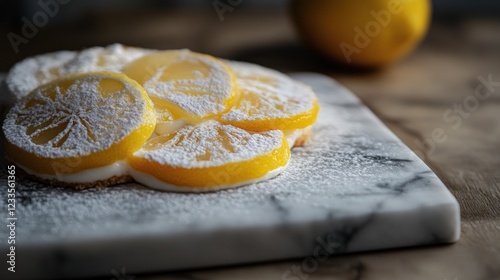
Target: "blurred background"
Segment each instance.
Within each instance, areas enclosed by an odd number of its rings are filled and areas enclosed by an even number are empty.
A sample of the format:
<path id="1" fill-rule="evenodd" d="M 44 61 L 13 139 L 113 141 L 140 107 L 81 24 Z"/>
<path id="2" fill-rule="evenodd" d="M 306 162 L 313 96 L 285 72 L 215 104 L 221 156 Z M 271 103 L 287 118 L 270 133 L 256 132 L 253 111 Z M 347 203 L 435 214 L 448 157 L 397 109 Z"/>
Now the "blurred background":
<path id="1" fill-rule="evenodd" d="M 127 45 L 161 49 L 187 48 L 217 56 L 256 63 L 286 72 L 301 71 L 320 72 L 334 78 L 351 90 L 401 139 L 432 168 L 459 201 L 462 215 L 462 240 L 451 247 L 420 251 L 403 250 L 387 254 L 380 262 L 375 254 L 361 266 L 385 275 L 390 271 L 394 278 L 386 277 L 382 279 L 420 279 L 437 279 L 434 272 L 440 270 L 451 279 L 498 279 L 500 202 L 500 117 L 500 88 L 494 88 L 490 97 L 478 103 L 474 110 L 458 116 L 461 125 L 453 126 L 442 115 L 466 103 L 484 80 L 500 81 L 500 1 L 488 0 L 432 0 L 432 18 L 428 31 L 425 11 L 408 9 L 398 17 L 421 26 L 417 33 L 406 32 L 404 24 L 392 24 L 360 53 L 369 53 L 369 49 L 378 47 L 389 50 L 376 53 L 380 55 L 390 53 L 391 42 L 384 35 L 403 30 L 402 37 L 409 34 L 415 38 L 414 47 L 398 60 L 376 69 L 362 69 L 330 58 L 326 51 L 318 52 L 311 46 L 312 38 L 305 39 L 291 13 L 291 3 L 305 2 L 303 9 L 297 9 L 302 16 L 302 27 L 313 33 L 326 25 L 335 29 L 330 33 L 317 34 L 326 41 L 340 34 L 342 29 L 350 30 L 359 23 L 349 21 L 359 16 L 362 12 L 340 13 L 344 20 L 319 16 L 323 9 L 316 8 L 317 15 L 306 12 L 313 0 L 179 0 L 175 1 L 145 0 L 72 0 L 1 0 L 0 5 L 0 72 L 6 72 L 16 62 L 31 55 L 64 49 L 77 50 L 98 45 L 102 46 L 117 42 Z M 390 0 L 346 0 L 342 3 L 357 5 L 379 3 Z M 58 3 L 56 12 L 48 16 L 39 3 Z M 446 141 L 442 143 L 431 140 L 436 129 L 445 131 Z M 26 22 L 35 20 L 42 25 L 34 31 L 26 30 Z M 359 267 L 357 257 L 346 258 L 353 261 L 349 268 Z M 366 12 L 360 26 L 372 20 Z M 15 38 L 13 34 L 20 36 L 27 31 L 29 36 Z M 389 45 L 374 43 L 379 39 Z M 275 279 L 282 279 L 278 271 Z M 399 269 L 394 270 L 393 262 Z"/>
<path id="2" fill-rule="evenodd" d="M 0 64 L 0 71 L 7 71 L 13 63 L 27 56 L 39 53 L 63 49 L 76 50 L 95 45 L 105 45 L 116 42 L 143 47 L 164 49 L 169 48 L 188 48 L 193 50 L 236 59 L 249 60 L 286 71 L 303 70 L 322 70 L 316 68 L 318 63 L 302 63 L 313 59 L 307 51 L 303 49 L 289 15 L 290 0 L 267 1 L 263 0 L 213 0 L 172 0 L 168 1 L 154 0 L 100 0 L 74 1 L 65 0 L 58 2 L 57 12 L 48 15 L 47 21 L 42 17 L 37 19 L 45 24 L 37 30 L 37 35 L 18 45 L 19 52 L 15 52 L 10 41 L 4 36 L 0 46 L 2 57 Z M 465 15 L 470 16 L 494 18 L 500 16 L 500 2 L 484 0 L 436 0 L 432 2 L 434 20 L 446 21 L 451 28 L 461 28 L 456 19 Z M 41 4 L 56 1 L 46 0 L 37 1 L 27 0 L 7 0 L 0 3 L 0 29 L 2 34 L 22 34 L 23 18 L 31 22 L 43 8 Z M 291 54 L 299 61 L 291 62 L 288 58 Z M 460 37 L 451 38 L 459 44 Z"/>

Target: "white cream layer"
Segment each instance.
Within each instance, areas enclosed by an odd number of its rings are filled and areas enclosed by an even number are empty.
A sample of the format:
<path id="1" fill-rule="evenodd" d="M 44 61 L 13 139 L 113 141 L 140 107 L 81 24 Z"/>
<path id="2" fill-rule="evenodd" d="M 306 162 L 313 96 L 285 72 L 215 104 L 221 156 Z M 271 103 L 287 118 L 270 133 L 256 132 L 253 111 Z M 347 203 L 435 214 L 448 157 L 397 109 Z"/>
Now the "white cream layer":
<path id="1" fill-rule="evenodd" d="M 169 134 L 181 128 L 187 124 L 189 124 L 189 122 L 183 119 L 179 119 L 179 120 L 172 121 L 164 123 L 157 123 L 155 129 L 155 133 L 158 135 L 164 135 Z"/>
<path id="2" fill-rule="evenodd" d="M 151 188 L 163 191 L 184 192 L 198 193 L 218 191 L 219 190 L 234 188 L 259 182 L 270 179 L 278 175 L 285 170 L 287 166 L 283 166 L 273 170 L 269 172 L 262 177 L 237 183 L 224 185 L 220 185 L 215 187 L 193 187 L 179 186 L 167 183 L 160 180 L 148 174 L 131 169 L 130 173 L 135 180 L 140 183 L 150 188 Z"/>
<path id="3" fill-rule="evenodd" d="M 120 176 L 127 175 L 129 170 L 128 164 L 124 161 L 118 161 L 112 164 L 96 168 L 84 170 L 77 173 L 71 174 L 58 174 L 54 175 L 50 174 L 41 174 L 33 171 L 17 163 L 16 164 L 26 172 L 29 174 L 43 179 L 56 180 L 67 183 L 88 183 L 97 181 L 101 180 L 105 180 L 115 176 Z"/>
<path id="4" fill-rule="evenodd" d="M 30 175 L 33 175 L 43 179 L 56 180 L 68 183 L 89 183 L 101 180 L 105 180 L 115 176 L 131 175 L 136 181 L 147 187 L 163 191 L 186 192 L 210 192 L 225 189 L 234 188 L 267 180 L 276 176 L 286 169 L 286 166 L 281 167 L 271 171 L 259 178 L 236 183 L 234 184 L 222 185 L 214 187 L 194 187 L 178 186 L 164 182 L 148 174 L 134 170 L 124 161 L 120 161 L 106 166 L 86 170 L 73 174 L 57 174 L 59 175 L 42 174 L 34 172 L 19 164 L 16 164 Z"/>
<path id="5" fill-rule="evenodd" d="M 128 165 L 126 161 L 119 161 L 112 164 L 96 168 L 89 169 L 72 174 L 59 174 L 55 175 L 49 174 L 41 174 L 33 171 L 20 164 L 16 163 L 22 169 L 29 174 L 43 179 L 56 180 L 67 183 L 89 183 L 101 180 L 105 180 L 115 176 L 131 175 L 138 182 L 148 187 L 155 189 L 164 191 L 185 192 L 210 192 L 225 189 L 234 188 L 270 179 L 280 174 L 287 166 L 284 166 L 271 171 L 262 177 L 250 180 L 227 185 L 222 185 L 215 187 L 194 187 L 178 186 L 164 182 L 148 174 L 134 170 Z M 311 127 L 305 127 L 307 128 L 284 131 L 289 147 L 293 147 L 295 141 L 307 130 Z M 178 125 L 183 125 L 179 121 Z"/>
<path id="6" fill-rule="evenodd" d="M 309 126 L 301 129 L 287 130 L 284 131 L 284 133 L 286 138 L 289 146 L 291 148 L 293 147 L 297 139 L 300 137 L 306 132 L 312 128 L 312 126 Z"/>

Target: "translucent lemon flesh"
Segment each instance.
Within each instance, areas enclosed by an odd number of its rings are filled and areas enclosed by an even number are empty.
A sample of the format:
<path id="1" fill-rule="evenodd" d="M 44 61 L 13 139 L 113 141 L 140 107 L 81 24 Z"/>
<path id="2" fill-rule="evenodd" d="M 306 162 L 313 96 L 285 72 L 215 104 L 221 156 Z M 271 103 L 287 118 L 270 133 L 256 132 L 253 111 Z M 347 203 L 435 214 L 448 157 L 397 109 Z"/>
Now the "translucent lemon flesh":
<path id="1" fill-rule="evenodd" d="M 236 78 L 231 69 L 222 61 L 209 56 L 196 53 L 185 50 L 177 50 L 175 51 L 165 51 L 149 54 L 131 63 L 124 69 L 124 73 L 144 86 L 149 95 L 157 103 L 161 102 L 161 106 L 169 111 L 174 119 L 184 118 L 194 123 L 219 115 L 228 110 L 233 104 L 238 94 Z"/>
<path id="2" fill-rule="evenodd" d="M 287 76 L 271 69 L 248 63 L 228 61 L 228 63 L 233 69 L 238 79 L 238 85 L 240 93 L 240 97 L 233 108 L 221 117 L 221 121 L 245 129 L 253 131 L 264 131 L 276 129 L 283 130 L 290 130 L 301 129 L 310 126 L 315 122 L 319 109 L 317 98 L 310 88 L 293 80 Z"/>
<path id="3" fill-rule="evenodd" d="M 290 150 L 283 133 L 276 131 L 260 134 L 250 133 L 235 127 L 211 121 L 194 126 L 188 126 L 168 135 L 160 136 L 149 140 L 144 147 L 129 158 L 129 165 L 135 170 L 150 175 L 167 184 L 183 187 L 205 188 L 232 185 L 257 179 L 263 177 L 269 172 L 285 166 L 290 158 Z"/>
<path id="4" fill-rule="evenodd" d="M 18 103 L 7 116 L 4 130 L 7 140 L 7 156 L 13 161 L 39 174 L 73 174 L 84 170 L 108 165 L 125 158 L 142 147 L 154 130 L 156 118 L 152 102 L 142 88 L 134 81 L 124 75 L 107 72 L 96 72 L 98 73 L 79 74 L 61 78 L 47 84 L 42 85 Z M 128 110 L 119 106 L 128 104 Z"/>

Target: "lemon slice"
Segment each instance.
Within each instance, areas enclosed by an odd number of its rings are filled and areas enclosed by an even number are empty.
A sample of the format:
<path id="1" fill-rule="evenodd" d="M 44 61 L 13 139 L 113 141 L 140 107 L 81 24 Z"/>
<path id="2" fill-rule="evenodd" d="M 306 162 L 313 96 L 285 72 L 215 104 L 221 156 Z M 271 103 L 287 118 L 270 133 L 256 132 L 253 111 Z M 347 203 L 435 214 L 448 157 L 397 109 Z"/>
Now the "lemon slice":
<path id="1" fill-rule="evenodd" d="M 224 125 L 212 120 L 195 125 L 188 125 L 170 134 L 158 136 L 148 140 L 144 147 L 132 155 L 128 160 L 131 169 L 130 173 L 135 180 L 147 186 L 162 190 L 185 191 L 193 192 L 200 191 L 209 191 L 238 186 L 265 179 L 278 175 L 286 166 L 290 157 L 290 151 L 286 139 L 281 131 L 276 130 L 259 133 L 252 133 L 230 125 Z"/>
<path id="2" fill-rule="evenodd" d="M 102 71 L 108 71 L 120 73 L 125 65 L 126 65 L 132 61 L 154 51 L 152 50 L 127 46 L 120 44 L 113 44 L 105 47 L 94 47 L 82 50 L 71 60 L 64 64 L 62 71 L 67 74 Z"/>
<path id="3" fill-rule="evenodd" d="M 66 63 L 74 58 L 77 52 L 67 51 L 59 51 L 57 52 L 49 53 L 27 58 L 19 62 L 12 67 L 7 76 L 5 81 L 10 97 L 14 100 L 18 100 L 40 85 L 56 78 L 60 75 L 61 67 Z"/>
<path id="4" fill-rule="evenodd" d="M 144 86 L 145 90 L 157 106 L 165 108 L 171 113 L 174 119 L 182 118 L 194 123 L 206 118 L 217 116 L 227 111 L 233 104 L 238 93 L 235 76 L 230 68 L 222 61 L 209 56 L 192 52 L 188 50 L 174 50 L 153 53 L 136 60 L 124 68 L 124 73 Z"/>
<path id="5" fill-rule="evenodd" d="M 38 175 L 56 175 L 75 174 L 85 170 L 106 166 L 124 159 L 140 148 L 153 132 L 155 124 L 155 115 L 152 103 L 140 85 L 124 75 L 107 72 L 71 75 L 40 86 L 27 96 L 20 100 L 7 114 L 3 127 L 6 140 L 8 158 L 31 174 Z M 76 161 L 78 165 L 70 164 Z"/>
<path id="6" fill-rule="evenodd" d="M 27 58 L 15 65 L 9 72 L 6 78 L 6 83 L 11 99 L 18 100 L 40 85 L 51 81 L 63 75 L 89 72 L 104 71 L 120 72 L 125 65 L 134 60 L 153 51 L 146 49 L 124 46 L 120 44 L 115 44 L 105 47 L 95 47 L 83 50 L 81 52 L 65 51 L 61 51 L 39 55 Z"/>
<path id="7" fill-rule="evenodd" d="M 255 131 L 264 131 L 276 129 L 285 130 L 290 130 L 306 128 L 315 122 L 319 109 L 318 101 L 313 91 L 307 86 L 297 82 L 282 73 L 256 65 L 248 63 L 229 61 L 228 63 L 236 74 L 240 93 L 240 100 L 232 109 L 221 117 L 221 121 L 245 129 Z"/>

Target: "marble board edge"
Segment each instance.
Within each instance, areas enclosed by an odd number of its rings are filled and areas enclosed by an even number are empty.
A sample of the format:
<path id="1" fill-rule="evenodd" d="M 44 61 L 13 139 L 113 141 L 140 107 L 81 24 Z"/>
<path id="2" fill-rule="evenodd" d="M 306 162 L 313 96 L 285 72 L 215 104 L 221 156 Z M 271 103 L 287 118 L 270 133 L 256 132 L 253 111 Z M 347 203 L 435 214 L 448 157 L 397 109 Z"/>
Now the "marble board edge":
<path id="1" fill-rule="evenodd" d="M 264 254 L 256 249 L 262 248 L 252 243 L 243 246 L 237 239 L 229 239 L 233 235 L 245 236 L 245 227 L 232 232 L 224 229 L 214 230 L 207 236 L 207 232 L 196 232 L 183 236 L 174 236 L 169 240 L 163 240 L 158 236 L 153 236 L 148 240 L 142 241 L 140 249 L 130 244 L 130 240 L 118 240 L 114 243 L 106 244 L 106 239 L 98 243 L 103 254 L 88 264 L 96 269 L 86 271 L 85 277 L 107 275 L 111 266 L 119 270 L 121 264 L 127 263 L 127 270 L 131 273 L 141 273 L 162 270 L 174 270 L 207 267 L 295 258 L 304 258 L 313 253 L 318 243 L 317 237 L 328 241 L 328 233 L 340 231 L 337 235 L 345 240 L 335 240 L 345 244 L 334 253 L 338 254 L 415 246 L 448 243 L 458 240 L 460 232 L 459 204 L 433 172 L 425 175 L 429 183 L 438 187 L 440 203 L 429 207 L 417 215 L 414 211 L 408 211 L 407 215 L 389 209 L 381 210 L 375 214 L 367 213 L 346 219 L 345 224 L 350 225 L 349 219 L 359 221 L 349 227 L 340 226 L 344 221 L 335 220 L 339 228 L 326 223 L 323 217 L 298 224 L 292 230 L 287 224 L 281 224 L 274 228 L 259 227 L 254 229 L 253 242 L 266 244 L 269 251 L 274 250 L 274 254 Z M 25 253 L 30 253 L 34 259 L 45 260 L 44 266 L 55 269 L 49 278 L 73 277 L 77 271 L 81 277 L 84 268 L 77 265 L 68 263 L 91 253 L 92 246 L 87 242 L 76 243 L 56 246 L 48 244 L 47 248 L 40 247 L 26 248 Z M 296 73 L 291 76 L 306 83 L 314 78 L 316 85 L 323 82 L 328 90 L 342 90 L 345 101 L 337 106 L 360 106 L 377 121 L 382 129 L 397 141 L 402 142 L 350 92 L 329 77 L 314 73 Z M 200 262 L 183 263 L 172 261 L 168 263 L 154 260 L 148 257 L 165 255 L 164 248 L 172 248 L 172 254 L 196 250 L 196 246 L 211 242 L 199 255 Z M 400 232 L 401 235 L 406 235 L 409 239 L 398 240 L 388 231 L 386 240 L 379 235 L 387 228 L 396 227 L 406 219 L 419 219 L 429 236 L 413 236 L 414 228 L 407 228 Z M 60 262 L 61 254 L 65 255 L 64 269 L 58 270 L 52 266 Z M 42 278 L 35 267 L 29 278 Z M 408 153 L 412 153 L 419 165 L 429 168 L 408 149 Z M 75 256 L 67 255 L 68 248 L 75 251 Z M 311 240 L 311 244 L 299 244 L 304 240 Z M 376 240 L 372 240 L 372 233 L 377 231 Z M 45 254 L 37 249 L 46 249 L 49 255 Z M 136 262 L 140 257 L 144 258 L 144 262 Z M 110 260 L 103 266 L 102 262 L 106 259 Z M 209 255 L 217 251 L 217 256 Z M 192 241 L 200 238 L 199 243 Z M 238 252 L 229 248 L 238 248 Z M 435 222 L 428 222 L 431 218 Z M 135 256 L 129 253 L 136 252 Z"/>

